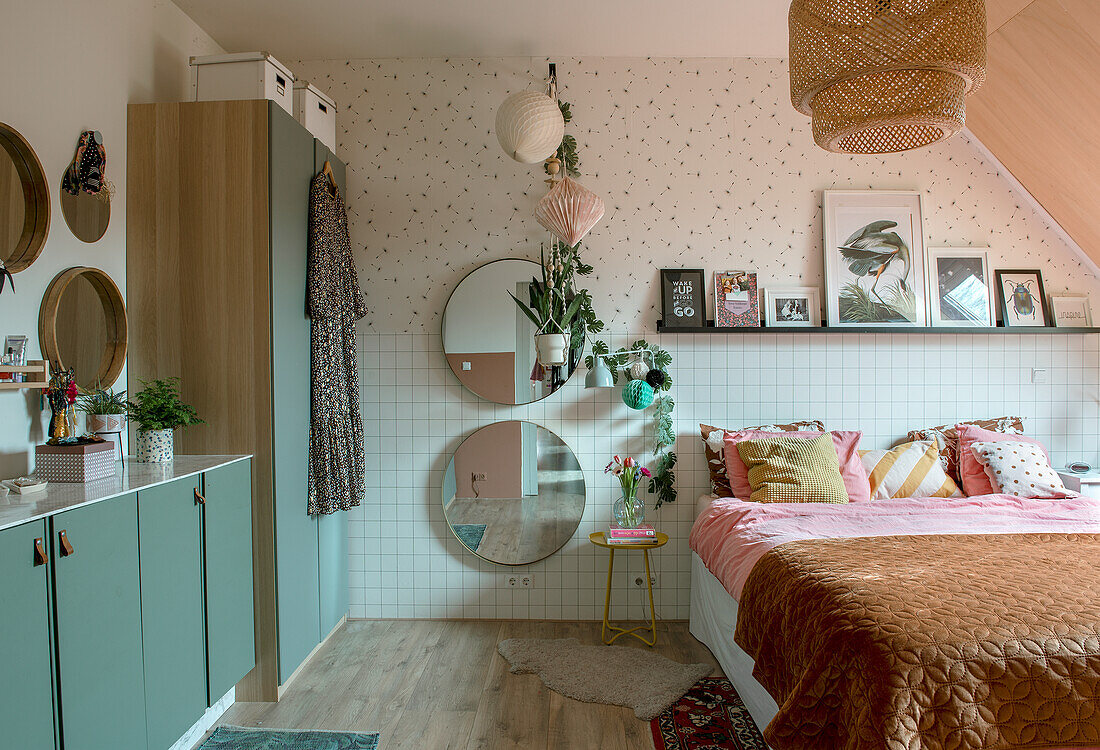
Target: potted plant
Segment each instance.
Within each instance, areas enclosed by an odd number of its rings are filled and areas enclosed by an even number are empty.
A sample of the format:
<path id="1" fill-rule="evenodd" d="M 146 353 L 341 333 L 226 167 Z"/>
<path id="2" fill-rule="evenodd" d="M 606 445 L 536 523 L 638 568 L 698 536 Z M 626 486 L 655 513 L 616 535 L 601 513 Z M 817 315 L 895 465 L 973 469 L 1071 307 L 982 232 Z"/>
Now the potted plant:
<path id="1" fill-rule="evenodd" d="M 98 433 L 121 433 L 126 427 L 128 410 L 125 390 L 117 392 L 110 388 L 105 389 L 97 385 L 94 389 L 81 388 L 77 403 L 77 409 L 85 415 L 85 427 L 87 432 Z"/>
<path id="2" fill-rule="evenodd" d="M 173 442 L 173 430 L 203 422 L 194 407 L 182 402 L 179 391 L 179 377 L 149 381 L 141 381 L 144 388 L 127 405 L 129 414 L 138 423 L 136 461 L 159 463 L 171 461 L 174 455 Z"/>
<path id="3" fill-rule="evenodd" d="M 589 299 L 587 291 L 573 292 L 567 288 L 564 265 L 555 242 L 548 263 L 544 250 L 541 254 L 543 281 L 532 278 L 529 288 L 529 300 L 526 304 L 509 292 L 519 308 L 536 326 L 535 342 L 538 361 L 545 366 L 559 366 L 567 363 L 570 349 L 571 332 L 585 299 Z"/>

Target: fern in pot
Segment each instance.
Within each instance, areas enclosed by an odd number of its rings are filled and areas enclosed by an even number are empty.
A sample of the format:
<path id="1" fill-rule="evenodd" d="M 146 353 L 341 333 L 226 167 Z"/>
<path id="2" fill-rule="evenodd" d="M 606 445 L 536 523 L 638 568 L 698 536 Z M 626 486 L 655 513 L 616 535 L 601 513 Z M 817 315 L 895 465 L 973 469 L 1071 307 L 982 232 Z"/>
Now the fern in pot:
<path id="1" fill-rule="evenodd" d="M 87 432 L 97 433 L 120 433 L 126 429 L 128 410 L 125 390 L 117 392 L 110 388 L 105 389 L 98 385 L 93 389 L 80 389 L 76 409 L 85 414 L 85 428 Z"/>
<path id="2" fill-rule="evenodd" d="M 174 455 L 174 429 L 203 422 L 193 406 L 183 403 L 179 391 L 179 377 L 150 381 L 142 381 L 143 389 L 127 404 L 129 414 L 138 424 L 136 447 L 136 460 L 140 462 L 163 463 L 171 461 Z"/>
<path id="3" fill-rule="evenodd" d="M 542 281 L 532 278 L 529 288 L 529 299 L 526 304 L 509 292 L 518 307 L 536 326 L 535 343 L 538 360 L 543 366 L 558 366 L 567 364 L 570 350 L 571 334 L 585 300 L 590 298 L 585 290 L 570 294 L 567 288 L 564 266 L 556 244 L 552 248 L 549 263 L 544 250 L 541 255 L 542 265 Z"/>

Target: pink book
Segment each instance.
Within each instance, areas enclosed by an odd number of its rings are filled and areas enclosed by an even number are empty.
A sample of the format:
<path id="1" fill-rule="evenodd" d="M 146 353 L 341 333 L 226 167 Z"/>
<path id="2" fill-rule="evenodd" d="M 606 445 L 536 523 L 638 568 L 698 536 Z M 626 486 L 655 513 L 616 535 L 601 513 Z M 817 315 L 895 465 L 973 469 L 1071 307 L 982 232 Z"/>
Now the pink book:
<path id="1" fill-rule="evenodd" d="M 631 529 L 615 527 L 610 527 L 608 533 L 608 538 L 624 538 L 653 537 L 657 535 L 652 526 L 644 525 L 640 527 Z"/>

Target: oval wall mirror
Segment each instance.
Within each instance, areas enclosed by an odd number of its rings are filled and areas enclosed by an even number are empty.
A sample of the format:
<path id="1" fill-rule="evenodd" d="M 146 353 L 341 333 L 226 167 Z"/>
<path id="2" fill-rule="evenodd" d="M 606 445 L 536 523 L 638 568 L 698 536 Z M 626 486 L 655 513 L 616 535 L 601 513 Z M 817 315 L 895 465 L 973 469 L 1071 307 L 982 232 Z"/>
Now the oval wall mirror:
<path id="1" fill-rule="evenodd" d="M 83 388 L 110 387 L 115 383 L 125 362 L 128 329 L 124 302 L 116 285 L 106 273 L 98 269 L 85 267 L 74 267 L 61 272 L 50 284 L 43 298 L 39 318 L 39 336 L 44 357 L 56 368 L 74 368 L 77 384 Z"/>
<path id="2" fill-rule="evenodd" d="M 103 144 L 103 135 L 98 131 L 89 130 L 82 133 L 73 160 L 63 174 L 60 186 L 60 203 L 66 223 L 74 235 L 83 242 L 94 243 L 104 236 L 109 223 L 111 207 L 110 200 L 110 191 L 105 178 L 106 154 Z"/>
<path id="3" fill-rule="evenodd" d="M 448 464 L 443 481 L 443 508 L 449 528 L 468 550 L 485 560 L 504 565 L 524 565 L 546 558 L 563 547 L 575 533 L 583 515 L 586 493 L 584 476 L 577 456 L 562 439 L 546 428 L 527 421 L 506 421 L 492 424 L 477 430 L 463 441 Z"/>
<path id="4" fill-rule="evenodd" d="M 450 368 L 466 388 L 486 400 L 509 405 L 526 404 L 545 398 L 563 387 L 576 370 L 583 352 L 584 341 L 575 342 L 564 365 L 549 367 L 538 366 L 534 342 L 535 326 L 520 310 L 509 293 L 522 300 L 527 300 L 531 279 L 541 277 L 541 265 L 530 260 L 506 259 L 491 262 L 476 269 L 464 278 L 453 291 L 445 309 L 443 321 L 443 348 Z"/>
<path id="5" fill-rule="evenodd" d="M 16 273 L 29 267 L 40 255 L 48 234 L 50 218 L 50 201 L 45 175 L 40 161 L 28 142 L 16 130 L 0 122 L 0 260 L 9 272 Z"/>

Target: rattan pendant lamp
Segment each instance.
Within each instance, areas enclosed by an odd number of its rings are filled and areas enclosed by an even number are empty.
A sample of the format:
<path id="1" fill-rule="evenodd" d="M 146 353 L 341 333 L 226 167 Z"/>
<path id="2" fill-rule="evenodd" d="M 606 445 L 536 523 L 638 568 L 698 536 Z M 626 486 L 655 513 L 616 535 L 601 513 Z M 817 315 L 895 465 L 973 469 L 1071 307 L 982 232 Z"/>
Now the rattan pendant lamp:
<path id="1" fill-rule="evenodd" d="M 986 62 L 986 17 L 984 0 L 793 0 L 789 12 L 789 58 L 791 99 L 796 109 L 811 117 L 815 142 L 824 149 L 836 153 L 872 154 L 898 152 L 923 147 L 956 134 L 965 124 L 965 97 L 984 83 Z"/>

